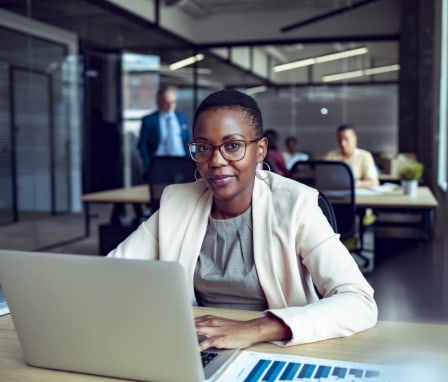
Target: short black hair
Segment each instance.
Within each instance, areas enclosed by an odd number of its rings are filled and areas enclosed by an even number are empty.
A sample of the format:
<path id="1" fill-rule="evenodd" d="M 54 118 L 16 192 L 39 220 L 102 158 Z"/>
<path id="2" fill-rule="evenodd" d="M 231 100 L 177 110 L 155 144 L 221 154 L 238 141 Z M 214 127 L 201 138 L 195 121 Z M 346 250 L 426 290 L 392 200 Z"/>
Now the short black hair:
<path id="1" fill-rule="evenodd" d="M 339 126 L 337 130 L 338 133 L 344 131 L 348 130 L 352 130 L 355 131 L 354 127 L 352 126 L 354 125 L 348 124 L 343 124 L 339 125 Z"/>
<path id="2" fill-rule="evenodd" d="M 287 145 L 290 141 L 296 143 L 297 143 L 297 138 L 293 136 L 288 136 L 285 140 L 285 144 Z"/>
<path id="3" fill-rule="evenodd" d="M 225 108 L 234 109 L 240 109 L 248 120 L 253 126 L 259 139 L 263 136 L 263 129 L 262 114 L 255 100 L 250 96 L 237 90 L 225 89 L 213 93 L 208 96 L 201 102 L 196 111 L 193 122 L 193 133 L 195 128 L 196 122 L 200 114 L 206 111 Z"/>
<path id="4" fill-rule="evenodd" d="M 268 147 L 277 150 L 278 148 L 278 144 L 277 146 L 278 140 L 278 133 L 274 130 L 270 129 L 265 131 L 263 136 L 268 139 Z"/>

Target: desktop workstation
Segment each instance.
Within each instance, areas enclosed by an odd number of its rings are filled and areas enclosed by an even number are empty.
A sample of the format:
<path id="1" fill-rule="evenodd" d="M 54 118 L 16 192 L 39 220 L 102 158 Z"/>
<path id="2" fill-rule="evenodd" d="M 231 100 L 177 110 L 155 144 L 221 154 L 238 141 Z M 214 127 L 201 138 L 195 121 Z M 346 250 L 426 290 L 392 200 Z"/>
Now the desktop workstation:
<path id="1" fill-rule="evenodd" d="M 448 324 L 442 323 L 379 322 L 374 328 L 349 337 L 284 348 L 269 343 L 252 346 L 248 350 L 259 352 L 304 356 L 308 357 L 378 364 L 378 363 L 401 362 L 416 367 L 421 360 L 423 366 L 428 363 L 427 368 L 448 362 Z M 43 369 L 31 367 L 25 364 L 17 335 L 10 315 L 0 317 L 0 379 L 7 381 L 19 381 L 47 382 L 63 380 L 69 382 L 98 381 L 111 381 L 117 379 L 89 375 Z M 255 317 L 258 313 L 254 312 L 194 307 L 194 314 L 199 315 L 211 313 L 237 319 L 249 319 Z"/>
<path id="2" fill-rule="evenodd" d="M 388 183 L 380 186 L 373 190 L 360 189 L 356 191 L 356 210 L 358 217 L 358 230 L 361 243 L 361 248 L 364 248 L 364 237 L 366 232 L 369 227 L 364 224 L 364 218 L 368 209 L 373 210 L 375 215 L 375 220 L 373 226 L 374 234 L 372 246 L 373 256 L 360 256 L 364 259 L 365 265 L 365 271 L 374 269 L 375 255 L 382 255 L 381 250 L 377 248 L 377 239 L 397 239 L 404 240 L 409 239 L 427 242 L 432 239 L 434 230 L 434 212 L 438 205 L 438 202 L 429 188 L 425 186 L 418 187 L 416 196 L 405 195 L 401 186 Z"/>
<path id="3" fill-rule="evenodd" d="M 136 226 L 134 222 L 140 221 L 143 215 L 143 211 L 142 206 L 148 204 L 151 199 L 148 185 L 140 185 L 129 188 L 115 189 L 86 194 L 82 195 L 82 200 L 84 207 L 84 213 L 85 235 L 86 237 L 90 236 L 90 225 L 91 215 L 90 204 L 112 204 L 109 223 L 105 224 L 99 226 L 99 231 L 98 235 L 99 241 L 99 246 L 98 250 L 101 255 L 105 255 L 107 253 L 132 232 Z M 132 223 L 125 226 L 120 223 L 120 217 L 126 209 L 126 205 L 131 205 L 135 215 L 132 220 Z"/>
<path id="4" fill-rule="evenodd" d="M 420 229 L 422 238 L 426 241 L 431 240 L 433 233 L 433 229 L 434 211 L 439 204 L 429 188 L 425 186 L 419 186 L 417 190 L 417 194 L 414 196 L 405 195 L 400 186 L 396 186 L 392 189 L 388 189 L 378 192 L 370 192 L 367 190 L 358 191 L 356 195 L 356 204 L 359 216 L 364 216 L 365 210 L 369 208 L 375 210 L 377 214 L 381 216 L 381 213 L 416 214 L 421 216 L 420 222 L 413 225 L 416 228 Z M 392 222 L 387 225 L 394 227 L 407 225 L 402 222 Z M 380 225 L 386 225 L 386 222 L 381 222 Z M 412 226 L 410 222 L 407 226 Z M 359 220 L 362 224 L 362 219 Z"/>
<path id="5" fill-rule="evenodd" d="M 397 186 L 395 189 L 382 192 L 362 192 L 356 194 L 356 204 L 358 215 L 363 216 L 366 209 L 373 209 L 385 212 L 413 212 L 422 216 L 420 227 L 425 239 L 428 240 L 432 237 L 434 211 L 438 204 L 436 199 L 428 186 L 419 186 L 416 197 L 412 197 L 404 194 L 401 188 Z M 85 233 L 87 237 L 90 233 L 90 204 L 94 203 L 107 204 L 113 204 L 113 211 L 120 209 L 123 204 L 147 204 L 150 200 L 150 194 L 148 185 L 139 185 L 134 187 L 110 190 L 86 194 L 81 197 L 84 204 L 85 222 Z M 113 212 L 111 218 L 111 223 L 113 223 L 115 218 Z M 402 225 L 402 223 L 396 223 L 396 225 Z"/>
<path id="6" fill-rule="evenodd" d="M 85 236 L 90 236 L 90 204 L 94 203 L 105 204 L 112 204 L 113 206 L 110 219 L 111 223 L 118 223 L 118 214 L 120 210 L 120 206 L 127 204 L 135 205 L 138 204 L 147 204 L 150 200 L 150 194 L 149 187 L 145 185 L 134 186 L 134 187 L 109 190 L 85 194 L 82 197 L 82 201 L 84 206 L 85 226 Z"/>

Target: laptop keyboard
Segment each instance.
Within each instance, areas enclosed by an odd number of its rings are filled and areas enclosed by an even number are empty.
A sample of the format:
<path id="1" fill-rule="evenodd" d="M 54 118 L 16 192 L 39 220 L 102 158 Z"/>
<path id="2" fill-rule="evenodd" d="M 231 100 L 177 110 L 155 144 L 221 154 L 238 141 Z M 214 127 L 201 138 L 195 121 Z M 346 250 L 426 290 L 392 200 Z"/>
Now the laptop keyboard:
<path id="1" fill-rule="evenodd" d="M 201 353 L 201 358 L 203 367 L 204 367 L 215 358 L 217 357 L 218 353 L 210 351 L 204 351 L 202 352 Z"/>

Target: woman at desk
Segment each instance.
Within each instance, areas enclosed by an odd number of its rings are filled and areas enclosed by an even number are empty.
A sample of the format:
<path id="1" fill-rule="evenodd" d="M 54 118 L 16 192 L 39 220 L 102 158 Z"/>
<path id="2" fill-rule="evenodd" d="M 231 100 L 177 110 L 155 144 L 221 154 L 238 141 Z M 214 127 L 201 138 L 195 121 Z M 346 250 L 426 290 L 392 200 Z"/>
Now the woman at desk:
<path id="1" fill-rule="evenodd" d="M 264 311 L 263 316 L 249 321 L 240 321 L 211 316 L 197 317 L 196 322 L 197 332 L 207 337 L 199 344 L 202 351 L 210 347 L 227 348 L 245 348 L 256 343 L 270 341 L 286 346 L 350 335 L 374 326 L 377 319 L 377 307 L 373 297 L 373 290 L 319 208 L 317 191 L 297 182 L 267 171 L 257 170 L 257 165 L 265 159 L 268 143 L 263 136 L 262 115 L 255 101 L 249 96 L 234 90 L 223 90 L 209 95 L 196 110 L 193 126 L 194 141 L 189 146 L 190 153 L 197 166 L 197 182 L 173 185 L 165 188 L 159 209 L 108 256 L 126 258 L 155 259 L 180 262 L 186 270 L 191 298 L 195 304 L 206 306 Z"/>

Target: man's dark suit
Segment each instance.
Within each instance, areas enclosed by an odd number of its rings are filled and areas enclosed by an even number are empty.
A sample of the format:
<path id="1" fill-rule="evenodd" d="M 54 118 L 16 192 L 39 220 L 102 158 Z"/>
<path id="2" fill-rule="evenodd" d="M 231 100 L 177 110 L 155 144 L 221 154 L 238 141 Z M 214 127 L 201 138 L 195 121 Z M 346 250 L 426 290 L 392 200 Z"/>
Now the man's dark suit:
<path id="1" fill-rule="evenodd" d="M 158 148 L 160 140 L 160 135 L 159 110 L 143 117 L 140 131 L 139 140 L 137 146 L 140 152 L 143 163 L 144 173 L 147 173 L 151 159 Z M 179 123 L 181 130 L 182 141 L 183 141 L 185 148 L 185 152 L 188 153 L 187 143 L 191 141 L 191 137 L 186 116 L 183 112 L 175 111 L 175 115 Z"/>

